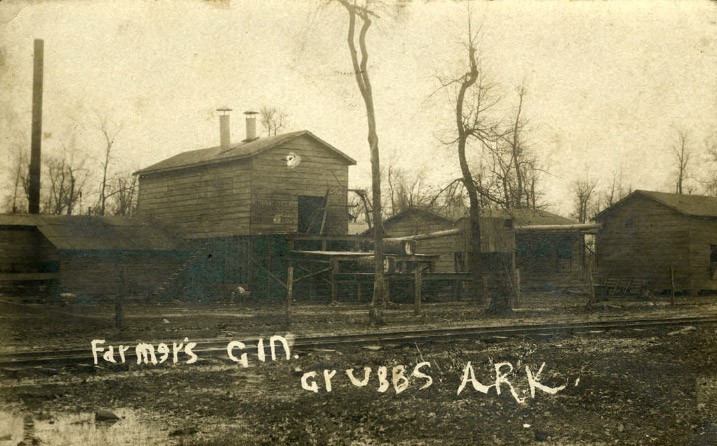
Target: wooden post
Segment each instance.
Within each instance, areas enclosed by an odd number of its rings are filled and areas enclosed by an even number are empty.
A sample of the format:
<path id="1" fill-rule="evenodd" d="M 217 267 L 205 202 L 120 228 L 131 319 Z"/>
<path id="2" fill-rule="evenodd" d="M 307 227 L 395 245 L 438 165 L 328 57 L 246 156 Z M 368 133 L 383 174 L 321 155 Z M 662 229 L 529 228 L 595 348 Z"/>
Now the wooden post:
<path id="1" fill-rule="evenodd" d="M 586 272 L 588 285 L 588 293 L 589 297 L 586 305 L 589 309 L 595 301 L 596 297 L 595 294 L 595 290 L 592 272 L 592 265 L 589 263 L 587 263 L 587 268 Z"/>
<path id="2" fill-rule="evenodd" d="M 517 307 L 520 305 L 521 297 L 521 284 L 520 269 L 516 268 L 514 268 L 514 275 L 515 299 L 514 306 Z"/>
<path id="3" fill-rule="evenodd" d="M 294 274 L 293 266 L 290 260 L 287 273 L 287 290 L 286 313 L 286 319 L 288 324 L 291 320 L 291 308 L 293 297 L 293 283 L 294 279 L 293 278 Z"/>
<path id="4" fill-rule="evenodd" d="M 362 285 L 360 281 L 358 280 L 356 281 L 357 289 L 357 299 L 358 303 L 361 303 L 362 301 Z"/>
<path id="5" fill-rule="evenodd" d="M 127 292 L 126 268 L 123 264 L 119 269 L 119 281 L 118 288 L 115 301 L 115 328 L 118 330 L 124 330 L 124 310 L 123 306 Z"/>
<path id="6" fill-rule="evenodd" d="M 417 317 L 421 315 L 422 288 L 422 267 L 420 264 L 416 264 L 414 271 L 414 280 L 415 278 L 414 287 L 415 299 L 414 313 Z"/>
<path id="7" fill-rule="evenodd" d="M 385 290 L 384 294 L 385 298 L 382 305 L 386 306 L 392 303 L 390 299 L 390 280 L 388 275 L 384 275 L 384 290 Z"/>
<path id="8" fill-rule="evenodd" d="M 675 302 L 675 286 L 674 273 L 674 269 L 671 265 L 669 270 L 670 274 L 671 294 L 671 298 L 670 302 L 673 306 Z"/>
<path id="9" fill-rule="evenodd" d="M 331 276 L 331 299 L 330 303 L 333 304 L 337 302 L 337 282 L 336 277 L 338 270 L 339 265 L 337 260 L 332 260 L 331 265 L 332 265 Z"/>

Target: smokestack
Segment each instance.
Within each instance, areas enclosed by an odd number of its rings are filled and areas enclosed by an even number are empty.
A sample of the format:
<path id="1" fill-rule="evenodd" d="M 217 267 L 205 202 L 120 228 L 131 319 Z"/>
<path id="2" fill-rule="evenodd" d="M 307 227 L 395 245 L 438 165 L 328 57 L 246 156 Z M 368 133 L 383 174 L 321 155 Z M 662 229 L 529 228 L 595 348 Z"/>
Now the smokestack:
<path id="1" fill-rule="evenodd" d="M 221 108 L 216 110 L 223 114 L 220 114 L 220 143 L 222 151 L 229 149 L 230 145 L 230 118 L 229 113 L 233 109 L 225 108 Z"/>
<path id="2" fill-rule="evenodd" d="M 257 139 L 256 132 L 256 116 L 259 112 L 251 111 L 247 111 L 244 113 L 246 117 L 246 137 L 245 142 L 249 142 Z"/>
<path id="3" fill-rule="evenodd" d="M 33 95 L 32 110 L 31 156 L 29 170 L 29 184 L 28 197 L 29 205 L 28 210 L 30 214 L 38 214 L 40 201 L 41 147 L 42 123 L 43 76 L 44 54 L 44 40 L 35 38 L 34 43 Z"/>

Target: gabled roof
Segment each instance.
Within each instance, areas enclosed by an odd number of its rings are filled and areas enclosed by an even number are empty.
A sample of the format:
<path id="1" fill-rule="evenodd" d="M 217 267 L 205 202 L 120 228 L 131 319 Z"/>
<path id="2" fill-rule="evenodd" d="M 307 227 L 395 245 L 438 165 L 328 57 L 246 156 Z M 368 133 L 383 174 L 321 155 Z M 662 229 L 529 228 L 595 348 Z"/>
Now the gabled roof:
<path id="1" fill-rule="evenodd" d="M 101 250 L 146 251 L 169 251 L 182 250 L 181 241 L 161 226 L 156 223 L 136 218 L 101 216 L 71 216 L 49 215 L 13 214 L 1 214 L 0 219 L 0 227 L 35 227 L 57 248 L 63 250 Z"/>
<path id="2" fill-rule="evenodd" d="M 542 210 L 526 209 L 512 209 L 508 210 L 500 209 L 481 209 L 481 217 L 492 218 L 510 219 L 514 220 L 516 226 L 551 225 L 573 225 L 579 223 L 575 220 Z M 457 221 L 463 218 L 467 218 L 467 208 L 465 215 L 461 215 L 455 212 L 451 215 L 444 215 L 439 211 L 437 212 L 417 207 L 409 207 L 409 208 L 385 220 L 384 225 L 393 221 L 409 217 L 417 214 L 448 223 Z"/>
<path id="3" fill-rule="evenodd" d="M 384 226 L 393 222 L 408 218 L 413 215 L 418 215 L 429 218 L 441 223 L 452 223 L 456 221 L 456 220 L 429 210 L 417 207 L 408 207 L 408 208 L 388 218 L 383 221 Z"/>
<path id="4" fill-rule="evenodd" d="M 598 220 L 604 217 L 612 211 L 639 196 L 645 197 L 671 209 L 688 216 L 709 217 L 717 217 L 717 197 L 697 195 L 684 195 L 651 191 L 640 190 L 636 190 L 613 205 L 597 214 L 594 218 Z"/>
<path id="5" fill-rule="evenodd" d="M 350 165 L 355 165 L 356 161 L 350 157 L 307 130 L 294 132 L 262 138 L 247 142 L 235 143 L 225 150 L 220 146 L 184 152 L 176 155 L 153 165 L 135 172 L 136 175 L 141 175 L 187 168 L 250 158 L 270 149 L 305 135 L 313 139 L 346 161 Z"/>
<path id="6" fill-rule="evenodd" d="M 509 218 L 514 220 L 515 226 L 529 226 L 552 225 L 573 225 L 578 223 L 578 221 L 549 212 L 537 209 L 511 209 L 507 210 L 501 209 L 483 209 L 481 215 L 487 217 Z"/>

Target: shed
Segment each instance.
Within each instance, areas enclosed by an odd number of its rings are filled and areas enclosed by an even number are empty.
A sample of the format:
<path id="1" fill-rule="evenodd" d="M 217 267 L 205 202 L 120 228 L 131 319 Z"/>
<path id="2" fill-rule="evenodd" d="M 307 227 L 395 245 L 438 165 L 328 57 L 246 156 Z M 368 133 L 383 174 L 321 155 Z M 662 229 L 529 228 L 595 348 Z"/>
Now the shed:
<path id="1" fill-rule="evenodd" d="M 521 209 L 483 209 L 481 215 L 481 227 L 483 232 L 481 242 L 483 251 L 486 255 L 485 264 L 491 265 L 491 253 L 515 252 L 516 267 L 520 270 L 522 287 L 526 289 L 541 289 L 572 286 L 580 283 L 583 266 L 583 234 L 587 227 L 575 221 L 543 210 Z M 418 208 L 410 208 L 383 222 L 388 236 L 395 237 L 423 234 L 417 242 L 417 253 L 440 254 L 435 266 L 438 272 L 465 272 L 471 245 L 466 237 L 468 225 L 467 217 L 443 216 L 438 213 Z"/>
<path id="2" fill-rule="evenodd" d="M 157 223 L 141 219 L 120 217 L 0 214 L 0 285 L 17 289 L 26 288 L 30 285 L 51 284 L 63 291 L 92 297 L 115 295 L 122 285 L 119 271 L 123 271 L 130 293 L 145 294 L 181 266 L 189 254 L 177 237 Z"/>
<path id="3" fill-rule="evenodd" d="M 544 210 L 526 209 L 512 209 L 507 211 L 503 210 L 491 210 L 489 215 L 501 215 L 512 218 L 515 226 L 516 266 L 519 270 L 523 289 L 546 290 L 558 288 L 582 287 L 585 257 L 584 252 L 584 233 L 592 226 L 581 225 L 576 221 Z"/>
<path id="4" fill-rule="evenodd" d="M 471 249 L 468 228 L 468 220 L 464 218 L 457 218 L 443 215 L 426 209 L 411 207 L 384 221 L 384 229 L 388 237 L 416 237 L 416 253 L 435 255 L 439 256 L 435 263 L 434 271 L 440 273 L 458 273 L 467 271 L 467 257 Z M 481 218 L 482 236 L 481 240 L 482 252 L 488 256 L 492 253 L 509 253 L 514 251 L 515 247 L 513 228 L 510 218 L 486 216 Z"/>
<path id="5" fill-rule="evenodd" d="M 631 278 L 642 283 L 646 282 L 648 288 L 658 292 L 672 289 L 670 273 L 672 268 L 675 290 L 687 292 L 717 291 L 717 197 L 675 194 L 641 190 L 637 190 L 595 216 L 595 220 L 601 223 L 596 239 L 598 275 L 602 278 Z"/>

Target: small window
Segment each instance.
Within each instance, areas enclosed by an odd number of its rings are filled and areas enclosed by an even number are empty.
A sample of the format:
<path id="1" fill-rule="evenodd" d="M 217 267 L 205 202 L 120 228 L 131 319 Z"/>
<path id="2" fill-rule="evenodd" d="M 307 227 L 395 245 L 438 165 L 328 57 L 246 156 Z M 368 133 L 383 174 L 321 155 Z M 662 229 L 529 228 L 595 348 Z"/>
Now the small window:
<path id="1" fill-rule="evenodd" d="M 717 266 L 717 245 L 711 245 L 709 246 L 710 250 L 710 276 L 712 280 L 716 280 Z"/>
<path id="2" fill-rule="evenodd" d="M 624 227 L 629 228 L 630 228 L 634 227 L 634 223 L 633 218 L 628 218 L 630 219 L 625 220 L 624 225 Z"/>
<path id="3" fill-rule="evenodd" d="M 557 246 L 556 250 L 557 258 L 557 272 L 572 272 L 572 246 L 567 243 L 562 243 Z"/>

